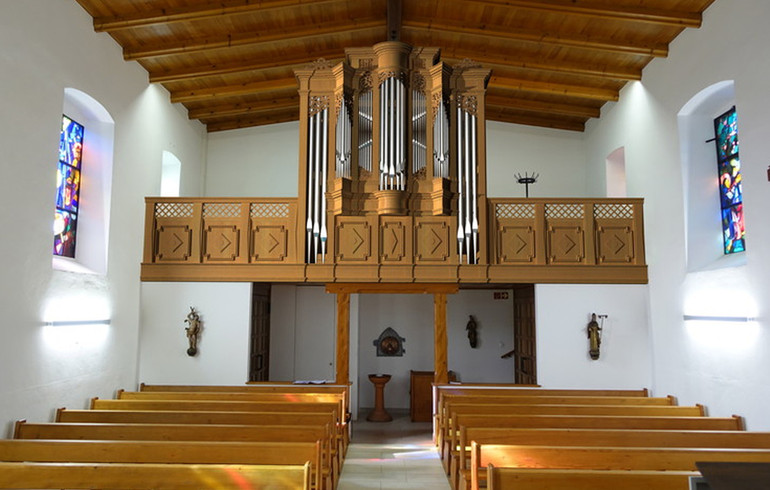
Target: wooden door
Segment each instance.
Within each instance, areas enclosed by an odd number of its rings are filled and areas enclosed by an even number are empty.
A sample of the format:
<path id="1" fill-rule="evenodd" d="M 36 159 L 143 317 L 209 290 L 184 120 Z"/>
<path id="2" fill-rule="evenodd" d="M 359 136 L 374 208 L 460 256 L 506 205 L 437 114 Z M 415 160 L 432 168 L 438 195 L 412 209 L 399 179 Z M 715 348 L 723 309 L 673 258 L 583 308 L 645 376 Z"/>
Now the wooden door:
<path id="1" fill-rule="evenodd" d="M 536 368 L 535 299 L 534 285 L 523 285 L 514 289 L 514 382 L 518 384 L 537 384 Z"/>
<path id="2" fill-rule="evenodd" d="M 249 381 L 269 381 L 269 357 L 270 335 L 270 297 L 271 285 L 262 283 L 254 283 L 252 291 L 252 303 L 250 347 Z"/>

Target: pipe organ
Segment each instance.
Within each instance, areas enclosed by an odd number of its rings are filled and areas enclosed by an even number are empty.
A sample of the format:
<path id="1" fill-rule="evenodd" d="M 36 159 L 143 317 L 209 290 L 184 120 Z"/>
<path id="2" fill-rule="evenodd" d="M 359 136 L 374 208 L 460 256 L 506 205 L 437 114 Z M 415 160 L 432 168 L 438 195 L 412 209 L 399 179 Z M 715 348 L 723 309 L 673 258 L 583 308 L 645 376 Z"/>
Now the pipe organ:
<path id="1" fill-rule="evenodd" d="M 305 214 L 306 229 L 302 246 L 307 264 L 357 263 L 369 264 L 387 261 L 393 263 L 486 264 L 486 163 L 484 119 L 484 96 L 490 72 L 468 60 L 452 68 L 439 60 L 439 49 L 413 47 L 393 40 L 368 48 L 347 49 L 345 61 L 333 66 L 322 59 L 296 72 L 300 95 L 300 202 Z"/>
<path id="2" fill-rule="evenodd" d="M 142 281 L 235 281 L 313 283 L 455 283 L 478 284 L 531 283 L 645 283 L 647 279 L 644 250 L 643 207 L 642 199 L 514 198 L 486 198 L 485 90 L 490 72 L 467 60 L 452 67 L 440 62 L 438 49 L 416 48 L 392 40 L 367 48 L 347 49 L 344 61 L 333 66 L 322 59 L 296 72 L 300 101 L 299 184 L 297 198 L 147 198 Z"/>

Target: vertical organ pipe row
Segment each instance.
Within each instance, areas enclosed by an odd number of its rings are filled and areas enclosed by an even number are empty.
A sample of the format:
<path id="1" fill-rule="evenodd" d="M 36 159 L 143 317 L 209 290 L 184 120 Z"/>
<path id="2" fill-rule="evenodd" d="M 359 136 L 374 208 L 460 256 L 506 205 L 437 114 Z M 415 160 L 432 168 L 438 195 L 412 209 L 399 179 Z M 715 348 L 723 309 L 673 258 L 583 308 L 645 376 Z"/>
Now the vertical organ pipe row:
<path id="1" fill-rule="evenodd" d="M 421 92 L 413 89 L 412 97 L 412 172 L 416 173 L 425 168 L 427 158 L 427 115 L 426 96 Z"/>
<path id="2" fill-rule="evenodd" d="M 380 190 L 405 190 L 406 184 L 406 146 L 405 142 L 406 90 L 403 81 L 396 77 L 388 77 L 380 86 Z"/>
<path id="3" fill-rule="evenodd" d="M 372 169 L 373 126 L 373 116 L 372 112 L 373 92 L 370 90 L 360 94 L 359 98 L 358 109 L 359 124 L 358 127 L 358 137 L 359 167 L 363 168 L 370 173 Z"/>
<path id="4" fill-rule="evenodd" d="M 449 117 L 444 105 L 443 101 L 440 101 L 433 127 L 434 163 L 434 177 L 449 178 Z"/>
<path id="5" fill-rule="evenodd" d="M 325 249 L 328 236 L 328 229 L 326 225 L 326 203 L 328 156 L 328 107 L 310 116 L 308 127 L 308 148 L 306 222 L 307 241 L 306 246 L 306 263 L 316 263 L 320 253 L 321 261 L 325 261 Z"/>
<path id="6" fill-rule="evenodd" d="M 479 244 L 478 235 L 479 230 L 477 200 L 477 182 L 476 178 L 477 168 L 477 117 L 457 106 L 457 133 L 458 211 L 458 229 L 457 234 L 459 255 L 461 259 L 464 254 L 468 264 L 476 264 Z"/>
<path id="7" fill-rule="evenodd" d="M 336 178 L 351 178 L 351 141 L 352 125 L 350 117 L 350 108 L 343 97 L 336 124 L 336 140 L 335 144 L 336 172 Z"/>

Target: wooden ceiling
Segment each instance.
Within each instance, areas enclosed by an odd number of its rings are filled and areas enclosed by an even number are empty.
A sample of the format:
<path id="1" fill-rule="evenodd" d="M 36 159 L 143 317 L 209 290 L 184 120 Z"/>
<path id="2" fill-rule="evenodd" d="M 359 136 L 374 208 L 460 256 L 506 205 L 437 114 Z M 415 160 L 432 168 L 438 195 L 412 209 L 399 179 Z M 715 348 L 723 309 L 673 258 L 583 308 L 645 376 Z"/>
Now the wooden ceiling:
<path id="1" fill-rule="evenodd" d="M 617 100 L 620 89 L 629 81 L 640 80 L 643 68 L 654 58 L 667 56 L 669 43 L 686 28 L 699 28 L 703 11 L 715 0 L 208 0 L 76 0 L 93 17 L 95 31 L 109 33 L 122 48 L 125 60 L 136 61 L 148 71 L 150 82 L 162 84 L 171 93 L 171 101 L 184 104 L 191 119 L 199 119 L 211 132 L 297 120 L 299 103 L 293 70 L 321 58 L 335 63 L 343 59 L 345 47 L 365 47 L 393 38 L 415 46 L 440 47 L 442 60 L 452 65 L 469 57 L 492 70 L 487 99 L 487 119 L 583 132 L 587 120 L 598 117 L 604 102 Z"/>

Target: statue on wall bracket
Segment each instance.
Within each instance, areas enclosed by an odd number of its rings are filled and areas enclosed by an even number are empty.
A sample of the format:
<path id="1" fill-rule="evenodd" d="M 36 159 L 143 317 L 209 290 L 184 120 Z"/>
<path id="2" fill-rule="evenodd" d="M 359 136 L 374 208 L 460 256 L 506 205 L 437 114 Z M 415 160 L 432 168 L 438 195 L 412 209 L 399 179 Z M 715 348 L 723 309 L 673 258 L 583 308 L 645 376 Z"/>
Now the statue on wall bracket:
<path id="1" fill-rule="evenodd" d="M 193 307 L 191 306 L 187 317 L 184 321 L 190 325 L 185 329 L 189 344 L 187 351 L 188 356 L 194 356 L 198 353 L 197 344 L 202 327 L 200 317 Z"/>
<path id="2" fill-rule="evenodd" d="M 403 345 L 405 338 L 399 336 L 395 330 L 389 327 L 388 326 L 373 343 L 377 350 L 375 354 L 379 357 L 388 357 L 403 356 L 405 352 Z"/>

